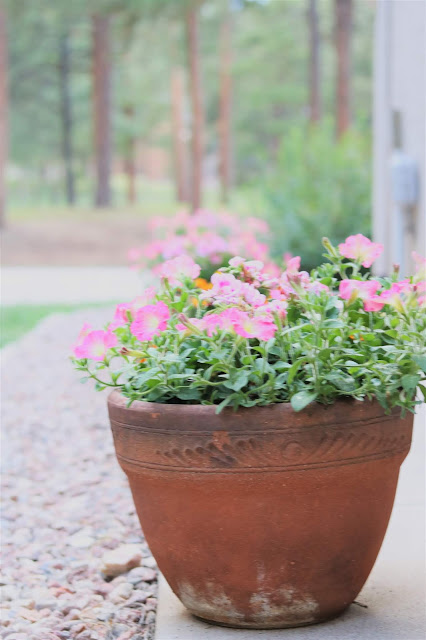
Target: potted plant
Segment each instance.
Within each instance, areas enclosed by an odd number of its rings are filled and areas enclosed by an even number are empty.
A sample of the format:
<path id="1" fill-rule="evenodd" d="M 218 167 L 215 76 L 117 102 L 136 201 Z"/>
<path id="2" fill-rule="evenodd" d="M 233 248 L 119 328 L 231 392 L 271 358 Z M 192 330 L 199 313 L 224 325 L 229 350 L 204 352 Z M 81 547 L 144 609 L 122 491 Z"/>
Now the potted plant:
<path id="1" fill-rule="evenodd" d="M 350 237 L 336 249 L 325 239 L 328 261 L 309 274 L 299 270 L 299 258 L 293 258 L 279 277 L 270 276 L 259 262 L 232 257 L 229 266 L 212 275 L 209 291 L 195 286 L 200 267 L 188 257 L 175 258 L 161 265 L 161 286 L 129 304 L 119 305 L 111 323 L 101 332 L 84 327 L 73 352 L 77 369 L 96 382 L 97 389 L 113 388 L 108 404 L 117 457 L 127 475 L 144 533 L 160 568 L 175 593 L 194 615 L 221 625 L 251 628 L 277 628 L 310 624 L 338 616 L 356 598 L 374 564 L 384 536 L 392 508 L 401 463 L 409 451 L 417 389 L 425 394 L 426 349 L 423 337 L 426 328 L 424 266 L 412 277 L 398 281 L 397 269 L 390 277 L 373 279 L 366 271 L 382 248 L 360 235 Z"/>

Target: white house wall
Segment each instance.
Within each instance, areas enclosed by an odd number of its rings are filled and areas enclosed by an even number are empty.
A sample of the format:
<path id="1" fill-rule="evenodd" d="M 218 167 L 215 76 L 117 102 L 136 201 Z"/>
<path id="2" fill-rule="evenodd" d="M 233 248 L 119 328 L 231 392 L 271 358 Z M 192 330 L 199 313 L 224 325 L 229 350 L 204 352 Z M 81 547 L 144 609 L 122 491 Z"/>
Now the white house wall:
<path id="1" fill-rule="evenodd" d="M 419 200 L 414 213 L 414 229 L 405 232 L 405 262 L 409 271 L 412 267 L 410 254 L 413 249 L 424 255 L 426 251 L 425 229 L 426 225 L 426 202 L 425 198 L 426 182 L 426 24 L 426 0 L 378 0 L 376 18 L 374 88 L 374 176 L 373 199 L 373 235 L 375 240 L 385 245 L 385 252 L 376 267 L 377 273 L 389 272 L 396 260 L 394 243 L 395 231 L 395 222 L 390 166 L 393 139 L 392 126 L 392 111 L 397 110 L 401 113 L 402 136 L 402 150 L 417 162 L 420 184 Z"/>

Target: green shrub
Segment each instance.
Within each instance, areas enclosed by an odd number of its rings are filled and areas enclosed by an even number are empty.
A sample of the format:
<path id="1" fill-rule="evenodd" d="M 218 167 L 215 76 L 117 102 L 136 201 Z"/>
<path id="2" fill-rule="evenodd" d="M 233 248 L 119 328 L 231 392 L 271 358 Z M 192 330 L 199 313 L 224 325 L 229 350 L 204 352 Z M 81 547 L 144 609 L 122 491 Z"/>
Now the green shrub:
<path id="1" fill-rule="evenodd" d="M 264 211 L 271 226 L 273 239 L 272 255 L 279 260 L 285 251 L 301 256 L 304 268 L 309 269 L 321 261 L 320 243 L 323 236 L 329 237 L 333 243 L 342 242 L 346 236 L 356 233 L 371 234 L 370 173 L 370 141 L 368 137 L 353 131 L 346 134 L 340 141 L 336 141 L 331 123 L 325 123 L 311 129 L 301 126 L 292 127 L 282 140 L 275 170 L 265 178 L 261 191 Z"/>

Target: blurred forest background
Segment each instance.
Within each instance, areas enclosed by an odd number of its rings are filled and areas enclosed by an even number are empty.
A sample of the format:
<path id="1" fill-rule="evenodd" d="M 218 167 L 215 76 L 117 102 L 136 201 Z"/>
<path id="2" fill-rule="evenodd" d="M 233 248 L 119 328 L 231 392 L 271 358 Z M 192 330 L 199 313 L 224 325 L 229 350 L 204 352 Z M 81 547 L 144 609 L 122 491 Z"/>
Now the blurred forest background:
<path id="1" fill-rule="evenodd" d="M 114 258 L 114 244 L 134 245 L 143 234 L 143 221 L 157 214 L 171 214 L 180 208 L 212 207 L 266 217 L 274 232 L 273 254 L 280 257 L 286 251 L 302 255 L 306 267 L 318 259 L 320 237 L 327 234 L 336 242 L 353 232 L 370 233 L 371 112 L 372 108 L 372 54 L 375 1 L 369 0 L 55 0 L 4 0 L 0 14 L 0 125 L 3 129 L 0 169 L 6 179 L 1 189 L 1 205 L 9 246 L 9 264 L 25 263 L 24 246 L 40 247 L 38 263 L 69 259 L 67 249 L 94 234 L 114 261 L 124 261 L 124 251 Z M 45 241 L 56 225 L 62 224 L 62 240 L 48 244 L 50 255 L 43 254 L 40 228 Z M 105 262 L 107 258 L 93 251 L 92 261 Z"/>

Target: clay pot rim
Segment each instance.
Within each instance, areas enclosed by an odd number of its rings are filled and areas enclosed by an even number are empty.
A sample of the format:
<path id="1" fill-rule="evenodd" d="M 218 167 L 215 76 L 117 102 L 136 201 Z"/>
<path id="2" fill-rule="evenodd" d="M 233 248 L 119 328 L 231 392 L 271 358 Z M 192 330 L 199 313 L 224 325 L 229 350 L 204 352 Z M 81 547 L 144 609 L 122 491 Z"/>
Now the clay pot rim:
<path id="1" fill-rule="evenodd" d="M 301 411 L 297 412 L 293 409 L 290 402 L 272 403 L 265 405 L 259 405 L 252 407 L 239 407 L 236 411 L 231 407 L 225 407 L 220 414 L 215 413 L 218 405 L 209 405 L 198 403 L 169 403 L 152 402 L 137 400 L 133 401 L 131 405 L 127 407 L 128 398 L 117 389 L 110 391 L 107 403 L 130 411 L 134 410 L 152 412 L 154 407 L 156 412 L 170 413 L 170 410 L 181 412 L 200 413 L 205 413 L 206 415 L 234 415 L 239 413 L 256 412 L 272 409 L 278 411 L 299 415 L 305 414 L 314 410 L 321 412 L 327 411 L 336 406 L 340 406 L 351 409 L 358 407 L 379 409 L 380 414 L 386 412 L 376 399 L 363 401 L 352 398 L 338 398 L 334 402 L 327 404 L 313 402 Z M 394 413 L 395 409 L 390 412 Z"/>
<path id="2" fill-rule="evenodd" d="M 196 429 L 223 428 L 231 429 L 294 428 L 319 427 L 328 425 L 394 419 L 398 412 L 397 408 L 387 414 L 377 400 L 369 400 L 361 401 L 350 398 L 337 399 L 334 403 L 326 405 L 314 402 L 299 412 L 295 412 L 290 403 L 278 403 L 248 408 L 242 407 L 235 411 L 227 406 L 220 414 L 216 414 L 217 405 L 185 404 L 135 401 L 127 408 L 128 399 L 119 390 L 113 390 L 108 397 L 108 405 L 111 418 L 120 424 L 124 419 L 128 425 L 140 426 L 142 421 L 153 426 L 167 425 L 168 430 L 187 428 L 188 423 L 197 424 Z"/>

